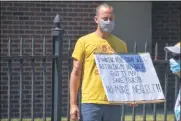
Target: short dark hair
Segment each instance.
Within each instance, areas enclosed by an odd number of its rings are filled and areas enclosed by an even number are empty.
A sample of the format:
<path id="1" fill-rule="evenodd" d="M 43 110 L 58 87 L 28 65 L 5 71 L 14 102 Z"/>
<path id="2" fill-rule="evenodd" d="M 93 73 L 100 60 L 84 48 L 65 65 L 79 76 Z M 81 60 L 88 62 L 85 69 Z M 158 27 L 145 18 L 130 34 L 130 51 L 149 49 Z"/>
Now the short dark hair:
<path id="1" fill-rule="evenodd" d="M 108 8 L 112 8 L 112 9 L 114 8 L 110 5 L 106 3 L 104 3 L 100 4 L 100 5 L 96 7 L 96 16 L 98 13 L 100 8 L 103 7 Z"/>

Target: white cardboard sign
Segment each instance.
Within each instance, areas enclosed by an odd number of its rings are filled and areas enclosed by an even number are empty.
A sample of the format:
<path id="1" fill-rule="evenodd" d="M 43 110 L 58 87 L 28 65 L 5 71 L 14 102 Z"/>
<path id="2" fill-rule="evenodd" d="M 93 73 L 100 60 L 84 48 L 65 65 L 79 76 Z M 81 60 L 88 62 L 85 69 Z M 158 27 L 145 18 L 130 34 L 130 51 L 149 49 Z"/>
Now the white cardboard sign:
<path id="1" fill-rule="evenodd" d="M 95 57 L 96 64 L 99 71 L 104 88 L 108 101 L 113 102 L 122 102 L 143 101 L 147 102 L 148 101 L 161 100 L 165 100 L 165 98 L 158 78 L 154 67 L 149 53 L 131 54 L 100 54 L 98 53 L 94 55 Z"/>

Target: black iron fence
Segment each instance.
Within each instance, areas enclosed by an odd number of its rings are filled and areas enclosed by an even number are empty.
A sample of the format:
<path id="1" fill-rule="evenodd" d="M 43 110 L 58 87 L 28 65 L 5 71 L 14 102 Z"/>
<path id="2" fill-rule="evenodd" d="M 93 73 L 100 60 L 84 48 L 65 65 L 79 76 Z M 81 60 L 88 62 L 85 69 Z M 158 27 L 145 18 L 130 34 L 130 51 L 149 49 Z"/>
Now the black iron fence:
<path id="1" fill-rule="evenodd" d="M 30 92 L 31 100 L 30 109 L 29 109 L 31 113 L 29 119 L 33 120 L 34 121 L 35 117 L 35 97 L 41 98 L 39 95 L 35 95 L 35 87 L 38 83 L 35 83 L 37 73 L 36 72 L 37 68 L 39 68 L 39 71 L 42 72 L 42 78 L 40 79 L 42 84 L 42 100 L 40 103 L 42 103 L 42 120 L 45 121 L 47 117 L 46 114 L 47 114 L 46 93 L 47 92 L 46 85 L 47 76 L 48 76 L 52 77 L 52 87 L 50 87 L 52 91 L 52 95 L 51 100 L 52 104 L 51 111 L 51 120 L 57 121 L 60 119 L 61 115 L 60 106 L 61 108 L 61 91 L 62 85 L 61 87 L 62 74 L 61 76 L 62 70 L 62 63 L 61 65 L 62 59 L 62 47 L 63 29 L 60 28 L 60 17 L 61 16 L 57 15 L 54 20 L 56 27 L 50 31 L 52 32 L 52 44 L 53 42 L 52 49 L 52 54 L 46 54 L 46 39 L 44 36 L 43 41 L 43 50 L 42 55 L 36 55 L 35 52 L 35 41 L 33 37 L 32 39 L 31 46 L 31 54 L 29 55 L 24 54 L 23 49 L 24 51 L 24 38 L 21 37 L 19 45 L 19 55 L 12 55 L 11 49 L 12 47 L 12 42 L 11 38 L 9 38 L 8 43 L 8 54 L 6 55 L 1 55 L 1 65 L 6 65 L 7 64 L 7 118 L 3 119 L 9 121 L 13 118 L 16 118 L 11 115 L 13 111 L 14 106 L 12 106 L 12 101 L 11 99 L 13 91 L 12 90 L 14 85 L 12 83 L 12 78 L 17 78 L 15 79 L 20 81 L 18 82 L 19 86 L 18 92 L 19 96 L 19 100 L 18 104 L 19 108 L 19 117 L 15 117 L 21 121 L 27 116 L 23 116 L 23 108 L 22 104 L 23 96 L 24 93 L 28 93 L 23 91 L 23 82 L 28 78 L 26 78 L 23 71 L 25 67 L 25 63 L 30 65 L 28 67 L 30 71 L 29 70 L 28 76 L 30 76 L 31 83 L 29 84 L 31 88 L 31 94 Z M 50 76 L 50 73 L 47 73 L 47 64 L 48 66 L 47 60 L 51 61 L 51 73 L 52 75 Z M 19 75 L 14 75 L 12 74 L 13 70 L 15 72 L 19 71 Z M 17 70 L 13 68 L 15 66 L 19 66 L 19 70 Z M 37 65 L 37 60 L 40 64 Z M 1 74 L 2 74 L 6 75 L 2 71 Z M 3 67 L 1 66 L 1 70 L 2 70 Z M 19 63 L 14 63 L 15 61 Z"/>
<path id="2" fill-rule="evenodd" d="M 44 121 L 48 120 L 57 121 L 70 121 L 69 114 L 69 102 L 67 106 L 67 115 L 63 116 L 61 111 L 62 101 L 62 96 L 61 98 L 62 90 L 62 74 L 61 76 L 62 70 L 62 50 L 63 30 L 60 26 L 60 19 L 58 14 L 54 20 L 55 25 L 56 23 L 56 28 L 52 29 L 52 39 L 53 43 L 52 50 L 53 50 L 51 55 L 47 55 L 45 51 L 46 47 L 46 38 L 43 39 L 43 50 L 42 55 L 34 55 L 34 44 L 35 42 L 33 37 L 32 40 L 31 55 L 23 55 L 23 38 L 20 39 L 20 50 L 19 55 L 11 55 L 11 38 L 9 38 L 8 47 L 8 55 L 1 56 L 1 61 L 3 60 L 7 62 L 7 68 L 8 72 L 7 77 L 8 86 L 7 91 L 7 97 L 8 95 L 7 101 L 8 105 L 7 110 L 7 116 L 6 120 L 10 121 L 12 119 L 11 115 L 11 111 L 14 107 L 11 107 L 11 96 L 12 82 L 11 84 L 12 76 L 12 60 L 18 60 L 20 68 L 20 74 L 15 76 L 19 79 L 19 117 L 16 117 L 21 121 L 24 119 L 22 107 L 23 89 L 23 84 L 24 74 L 23 76 L 24 61 L 29 61 L 30 65 L 31 84 L 31 117 L 28 118 L 33 121 L 37 118 L 34 116 L 35 108 L 34 102 L 35 94 L 34 89 L 36 85 L 35 82 L 35 65 L 36 59 L 40 59 L 42 66 L 42 91 L 43 89 L 42 104 L 43 114 L 41 118 Z M 158 103 L 150 104 L 142 104 L 138 107 L 129 107 L 125 105 L 122 105 L 122 116 L 121 121 L 128 121 L 125 116 L 130 116 L 132 121 L 138 121 L 137 116 L 141 114 L 142 118 L 138 120 L 141 121 L 157 121 L 157 114 L 163 114 L 163 121 L 171 121 L 170 119 L 168 120 L 168 115 L 169 104 L 168 100 L 172 100 L 171 103 L 175 102 L 178 93 L 179 83 L 180 83 L 178 78 L 173 76 L 169 71 L 168 60 L 168 55 L 169 54 L 165 53 L 165 60 L 157 60 L 158 51 L 158 46 L 156 43 L 155 48 L 155 52 L 153 62 L 162 86 L 166 100 L 163 104 L 156 104 Z M 51 116 L 46 115 L 47 110 L 46 106 L 46 95 L 47 91 L 46 87 L 47 71 L 46 73 L 47 61 L 48 59 L 51 60 L 52 88 L 52 95 L 51 100 L 52 98 Z M 68 77 L 69 77 L 71 71 L 72 67 L 72 61 L 71 57 L 68 61 L 69 66 Z M 134 48 L 134 52 L 137 52 L 137 45 L 135 41 Z M 171 80 L 174 87 L 170 88 L 169 81 Z M 148 112 L 152 117 L 152 119 L 147 119 Z M 147 52 L 147 41 L 145 44 L 145 52 Z M 170 109 L 173 115 L 173 103 Z M 69 54 L 69 58 L 71 56 L 71 52 L 69 47 Z M 69 98 L 69 92 L 68 93 L 68 100 Z M 175 120 L 173 116 L 173 121 Z M 69 86 L 68 89 L 69 90 Z"/>

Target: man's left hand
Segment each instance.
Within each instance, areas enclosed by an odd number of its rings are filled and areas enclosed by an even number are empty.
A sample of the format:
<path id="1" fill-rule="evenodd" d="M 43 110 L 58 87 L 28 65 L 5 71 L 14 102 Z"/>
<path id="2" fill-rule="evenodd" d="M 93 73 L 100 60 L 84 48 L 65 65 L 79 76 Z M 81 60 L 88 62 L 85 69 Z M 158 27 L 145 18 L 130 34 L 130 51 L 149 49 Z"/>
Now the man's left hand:
<path id="1" fill-rule="evenodd" d="M 139 105 L 135 102 L 131 103 L 128 103 L 128 107 L 129 106 L 135 107 Z"/>

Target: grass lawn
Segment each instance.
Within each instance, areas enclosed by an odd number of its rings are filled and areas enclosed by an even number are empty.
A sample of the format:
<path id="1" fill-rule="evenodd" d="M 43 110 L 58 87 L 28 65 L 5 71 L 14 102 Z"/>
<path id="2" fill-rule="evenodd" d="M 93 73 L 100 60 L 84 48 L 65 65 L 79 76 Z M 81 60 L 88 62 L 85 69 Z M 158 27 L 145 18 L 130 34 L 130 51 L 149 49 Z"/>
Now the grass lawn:
<path id="1" fill-rule="evenodd" d="M 167 121 L 174 121 L 174 115 L 172 114 L 168 114 L 167 117 Z M 156 119 L 157 117 L 157 121 L 163 121 L 164 119 L 164 115 L 158 114 L 157 115 Z M 136 115 L 136 120 L 134 121 L 142 121 L 143 119 L 143 115 Z M 132 116 L 130 115 L 126 115 L 125 117 L 125 121 L 132 121 Z M 146 117 L 147 121 L 153 121 L 153 115 L 147 115 L 147 117 L 146 115 L 147 119 Z M 35 118 L 35 120 L 33 121 L 43 121 L 43 119 L 41 118 Z M 11 121 L 19 121 L 18 117 L 17 119 L 11 119 Z M 23 119 L 23 121 L 31 121 L 31 119 Z M 62 118 L 62 121 L 67 121 L 67 118 Z M 51 119 L 49 118 L 47 118 L 46 121 L 51 121 Z M 7 119 L 1 119 L 1 121 L 7 121 Z"/>

